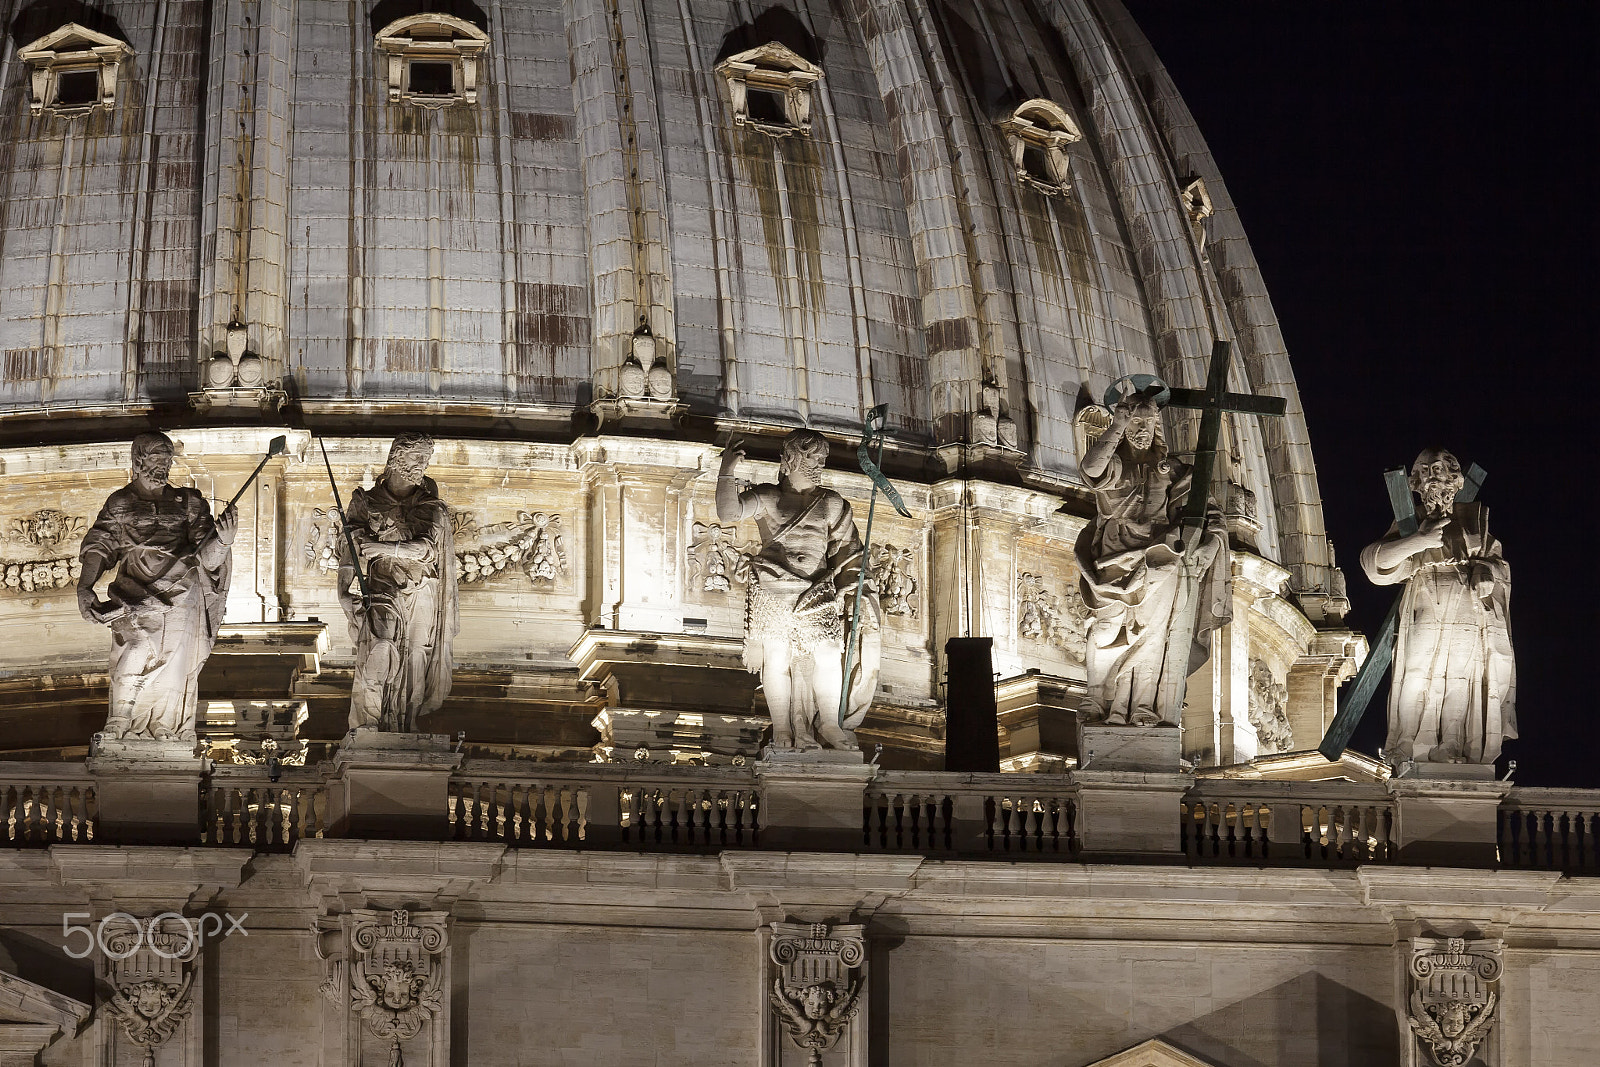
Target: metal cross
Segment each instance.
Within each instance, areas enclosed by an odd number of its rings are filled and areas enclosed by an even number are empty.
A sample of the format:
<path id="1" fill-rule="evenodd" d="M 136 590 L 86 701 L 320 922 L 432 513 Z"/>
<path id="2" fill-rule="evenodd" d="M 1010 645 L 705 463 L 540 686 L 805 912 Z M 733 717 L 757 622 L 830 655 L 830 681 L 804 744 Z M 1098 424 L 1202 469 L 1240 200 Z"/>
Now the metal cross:
<path id="1" fill-rule="evenodd" d="M 1318 751 L 1331 763 L 1340 759 L 1380 682 L 1391 665 L 1397 636 L 1399 612 L 1404 595 L 1403 591 L 1394 600 L 1377 631 L 1365 662 L 1353 680 L 1340 696 L 1338 708 Z M 1384 475 L 1397 531 L 1403 537 L 1417 532 L 1418 523 L 1406 467 L 1389 468 Z M 1457 502 L 1474 501 L 1488 473 L 1474 462 L 1464 477 L 1464 484 L 1454 497 Z"/>
<path id="2" fill-rule="evenodd" d="M 1190 491 L 1181 520 L 1186 541 L 1203 527 L 1210 493 L 1223 412 L 1248 413 L 1282 417 L 1286 410 L 1286 399 L 1279 397 L 1227 392 L 1227 383 L 1232 345 L 1224 339 L 1214 343 L 1206 389 L 1171 388 L 1168 406 L 1200 410 L 1202 414 L 1193 467 Z"/>

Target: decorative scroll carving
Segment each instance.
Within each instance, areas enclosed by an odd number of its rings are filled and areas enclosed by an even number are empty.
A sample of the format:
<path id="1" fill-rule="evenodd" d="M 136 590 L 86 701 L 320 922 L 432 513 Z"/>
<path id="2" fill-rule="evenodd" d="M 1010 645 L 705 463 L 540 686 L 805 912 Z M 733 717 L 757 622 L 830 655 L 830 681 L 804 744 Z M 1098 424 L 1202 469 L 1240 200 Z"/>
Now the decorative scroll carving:
<path id="1" fill-rule="evenodd" d="M 1428 1051 L 1436 1067 L 1462 1067 L 1469 1062 L 1494 1025 L 1498 996 L 1498 981 L 1502 973 L 1502 943 L 1499 939 L 1484 940 L 1413 938 L 1409 971 L 1412 981 L 1408 1018 L 1412 1031 Z"/>
<path id="2" fill-rule="evenodd" d="M 694 522 L 688 556 L 690 582 L 701 581 L 704 591 L 727 592 L 734 583 L 742 585 L 748 583 L 750 563 L 749 555 L 757 546 L 741 546 L 734 542 L 736 527 L 718 524 Z"/>
<path id="3" fill-rule="evenodd" d="M 898 547 L 890 542 L 873 548 L 869 579 L 880 598 L 881 608 L 884 614 L 918 618 L 918 606 L 915 597 L 919 589 L 919 584 L 915 576 L 914 551 L 911 547 Z"/>
<path id="4" fill-rule="evenodd" d="M 402 1042 L 418 1035 L 427 1020 L 443 1011 L 443 954 L 447 943 L 446 912 L 371 911 L 356 910 L 350 936 L 353 955 L 348 964 L 350 1005 L 373 1036 L 390 1041 L 392 1067 L 403 1067 Z"/>
<path id="5" fill-rule="evenodd" d="M 138 924 L 123 922 L 106 934 L 107 968 L 106 980 L 112 991 L 106 1006 L 107 1013 L 118 1023 L 130 1042 L 142 1050 L 144 1067 L 154 1067 L 157 1048 L 166 1043 L 180 1029 L 192 1009 L 191 987 L 193 975 L 189 965 L 197 956 L 201 943 L 192 928 L 175 916 L 165 922 Z"/>
<path id="6" fill-rule="evenodd" d="M 773 922 L 770 956 L 777 969 L 769 999 L 794 1045 L 807 1054 L 810 1067 L 819 1067 L 822 1054 L 836 1045 L 858 1013 L 866 982 L 861 972 L 865 957 L 862 925 L 801 924 Z"/>
<path id="7" fill-rule="evenodd" d="M 479 528 L 471 519 L 467 519 L 475 536 L 492 542 L 456 553 L 462 583 L 482 582 L 517 564 L 534 584 L 551 584 L 568 573 L 568 558 L 565 551 L 561 515 L 542 512 L 519 512 L 516 521 L 493 524 Z"/>
<path id="8" fill-rule="evenodd" d="M 31 516 L 14 519 L 9 537 L 11 541 L 43 548 L 52 548 L 71 539 L 81 539 L 86 530 L 86 518 L 70 515 L 57 509 L 40 509 Z"/>
<path id="9" fill-rule="evenodd" d="M 1063 650 L 1077 662 L 1083 662 L 1086 645 L 1085 633 L 1091 613 L 1074 585 L 1068 585 L 1064 594 L 1059 597 L 1047 589 L 1043 575 L 1032 572 L 1022 572 L 1018 578 L 1018 630 L 1021 637 L 1052 644 Z"/>
<path id="10" fill-rule="evenodd" d="M 1259 659 L 1250 659 L 1248 719 L 1256 729 L 1259 753 L 1265 755 L 1290 751 L 1293 747 L 1292 728 L 1286 712 L 1288 692 L 1286 686 L 1278 682 L 1265 662 Z"/>

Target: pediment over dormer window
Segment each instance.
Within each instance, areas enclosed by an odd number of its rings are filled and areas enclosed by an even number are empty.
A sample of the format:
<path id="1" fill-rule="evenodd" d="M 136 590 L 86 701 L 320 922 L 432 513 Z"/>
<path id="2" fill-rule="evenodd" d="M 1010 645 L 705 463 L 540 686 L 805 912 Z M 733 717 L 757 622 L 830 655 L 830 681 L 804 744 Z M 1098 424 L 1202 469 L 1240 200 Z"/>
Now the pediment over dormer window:
<path id="1" fill-rule="evenodd" d="M 1092 1064 L 1087 1067 L 1217 1067 L 1215 1065 L 1184 1052 L 1159 1039 L 1151 1039 L 1135 1047 Z"/>
<path id="2" fill-rule="evenodd" d="M 462 19 L 443 14 L 425 13 L 394 20 L 375 35 L 390 102 L 404 102 L 429 107 L 476 103 L 482 55 L 488 47 L 489 38 L 481 29 Z"/>
<path id="3" fill-rule="evenodd" d="M 999 123 L 1008 143 L 1018 179 L 1047 194 L 1056 195 L 1070 193 L 1071 177 L 1066 147 L 1082 138 L 1082 133 L 1065 109 L 1046 99 L 1036 98 L 1025 102 Z"/>
<path id="4" fill-rule="evenodd" d="M 810 133 L 814 90 L 822 75 L 822 69 L 780 43 L 770 42 L 729 57 L 715 67 L 728 86 L 735 125 L 746 126 L 775 137 Z"/>
<path id="5" fill-rule="evenodd" d="M 115 103 L 119 67 L 123 59 L 133 56 L 133 49 L 125 42 L 74 23 L 68 23 L 18 50 L 18 56 L 28 68 L 30 77 L 30 108 L 33 113 L 53 112 L 62 113 L 86 112 L 98 107 L 111 108 Z"/>

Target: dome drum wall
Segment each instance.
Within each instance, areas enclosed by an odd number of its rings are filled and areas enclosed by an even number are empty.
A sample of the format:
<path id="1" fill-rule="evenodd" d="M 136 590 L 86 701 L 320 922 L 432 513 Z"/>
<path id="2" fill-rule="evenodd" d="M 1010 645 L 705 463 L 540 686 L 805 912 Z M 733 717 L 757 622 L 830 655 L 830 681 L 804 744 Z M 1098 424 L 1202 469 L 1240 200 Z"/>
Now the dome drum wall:
<path id="1" fill-rule="evenodd" d="M 1314 473 L 1287 362 L 1226 191 L 1132 26 L 1110 0 L 926 5 L 858 0 L 844 9 L 810 0 L 768 10 L 694 0 L 572 0 L 564 5 L 457 4 L 476 99 L 411 94 L 394 20 L 327 0 L 224 2 L 205 22 L 198 3 L 104 3 L 104 32 L 127 45 L 114 105 L 77 115 L 32 114 L 21 64 L 4 65 L 0 228 L 0 424 L 63 446 L 9 451 L 4 477 L 20 522 L 52 509 L 85 519 L 123 475 L 125 440 L 151 420 L 181 428 L 195 485 L 228 482 L 280 419 L 332 433 L 339 476 L 353 485 L 381 460 L 383 434 L 417 426 L 440 435 L 439 477 L 487 543 L 463 536 L 463 663 L 569 674 L 569 651 L 589 628 L 727 638 L 741 625 L 736 549 L 696 542 L 715 521 L 703 470 L 730 431 L 771 437 L 807 424 L 853 445 L 866 407 L 887 402 L 899 480 L 919 519 L 873 536 L 897 554 L 883 572 L 921 602 L 890 621 L 883 699 L 907 725 L 904 750 L 928 751 L 936 734 L 945 637 L 991 634 L 1002 674 L 1075 680 L 1071 542 L 1088 513 L 1074 416 L 1120 375 L 1140 370 L 1198 386 L 1213 335 L 1241 345 L 1231 388 L 1289 396 L 1283 430 L 1233 420 L 1228 478 L 1258 503 L 1245 526 L 1263 563 L 1289 569 L 1267 600 L 1293 612 L 1331 586 Z M 329 622 L 327 664 L 349 655 L 328 572 L 327 487 L 297 458 L 243 503 L 253 556 L 234 579 L 229 621 L 261 627 L 314 616 Z M 101 642 L 62 597 L 52 558 L 17 551 L 13 605 L 37 601 L 44 635 L 35 664 L 90 671 Z M 1179 195 L 1194 159 L 1216 204 L 1210 251 L 1191 228 Z M 1226 672 L 1247 689 L 1249 642 L 1235 636 Z M 1041 169 L 1015 141 L 1024 121 L 1048 151 Z M 861 505 L 866 481 L 837 469 L 829 478 Z M 606 690 L 600 677 L 581 700 L 534 700 L 571 711 Z M 777 103 L 751 102 L 778 81 L 789 86 Z M 1269 658 L 1279 674 L 1300 669 L 1282 649 Z M 1169 436 L 1181 445 L 1190 423 L 1175 415 Z"/>

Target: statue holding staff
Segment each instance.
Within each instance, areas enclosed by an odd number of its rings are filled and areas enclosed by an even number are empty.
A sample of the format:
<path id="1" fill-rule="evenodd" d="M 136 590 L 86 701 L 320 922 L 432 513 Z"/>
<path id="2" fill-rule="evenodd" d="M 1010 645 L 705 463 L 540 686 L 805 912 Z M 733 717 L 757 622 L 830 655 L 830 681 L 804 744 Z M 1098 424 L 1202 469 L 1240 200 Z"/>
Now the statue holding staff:
<path id="1" fill-rule="evenodd" d="M 199 676 L 222 624 L 231 572 L 231 547 L 237 528 L 237 512 L 231 504 L 216 518 L 199 490 L 167 484 L 176 451 L 172 441 L 162 433 L 146 432 L 132 439 L 132 481 L 109 496 L 80 548 L 81 570 L 77 592 L 80 611 L 87 620 L 110 626 L 113 636 L 109 676 L 110 710 L 104 733 L 111 737 L 194 741 Z M 93 590 L 100 577 L 116 568 L 105 602 Z"/>
<path id="2" fill-rule="evenodd" d="M 754 517 L 761 539 L 761 550 L 750 560 L 744 657 L 746 668 L 759 675 L 773 722 L 773 744 L 776 749 L 858 749 L 853 730 L 863 720 L 876 690 L 881 651 L 877 595 L 868 588 L 861 593 L 862 618 L 859 658 L 854 657 L 845 697 L 845 621 L 853 610 L 864 560 L 851 506 L 839 493 L 820 485 L 829 447 L 825 438 L 812 430 L 795 430 L 782 443 L 779 483 L 761 483 L 741 489 L 732 471 L 744 454 L 736 442 L 723 451 L 717 486 L 718 519 L 727 524 Z"/>

